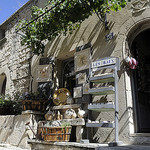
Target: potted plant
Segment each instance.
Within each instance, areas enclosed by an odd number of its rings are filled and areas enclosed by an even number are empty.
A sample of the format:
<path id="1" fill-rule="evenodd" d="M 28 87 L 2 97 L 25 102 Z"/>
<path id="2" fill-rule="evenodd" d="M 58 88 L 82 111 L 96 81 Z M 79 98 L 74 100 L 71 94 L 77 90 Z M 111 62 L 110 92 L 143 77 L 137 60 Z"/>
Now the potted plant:
<path id="1" fill-rule="evenodd" d="M 6 115 L 7 112 L 8 114 L 6 102 L 5 100 L 5 97 L 1 95 L 0 96 L 0 115 Z"/>
<path id="2" fill-rule="evenodd" d="M 15 95 L 13 96 L 8 95 L 4 96 L 5 95 L 0 95 L 0 115 L 13 115 L 20 114 L 21 110 L 20 103 L 16 96 Z"/>

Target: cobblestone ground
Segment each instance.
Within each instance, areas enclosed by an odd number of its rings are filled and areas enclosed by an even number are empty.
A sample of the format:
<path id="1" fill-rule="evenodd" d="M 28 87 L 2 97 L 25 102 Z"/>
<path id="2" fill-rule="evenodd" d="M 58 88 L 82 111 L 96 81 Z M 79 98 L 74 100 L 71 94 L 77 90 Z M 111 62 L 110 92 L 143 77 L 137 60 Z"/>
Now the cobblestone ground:
<path id="1" fill-rule="evenodd" d="M 26 150 L 28 149 L 24 149 L 13 146 L 6 144 L 0 144 L 0 150 Z"/>

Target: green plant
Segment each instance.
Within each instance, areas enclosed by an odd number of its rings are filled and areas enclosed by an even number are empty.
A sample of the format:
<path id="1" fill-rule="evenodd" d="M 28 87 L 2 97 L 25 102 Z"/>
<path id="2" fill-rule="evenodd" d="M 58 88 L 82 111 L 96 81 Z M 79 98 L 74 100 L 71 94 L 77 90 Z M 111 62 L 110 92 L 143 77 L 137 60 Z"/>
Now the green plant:
<path id="1" fill-rule="evenodd" d="M 53 39 L 62 33 L 65 35 L 68 33 L 72 33 L 75 29 L 79 28 L 81 23 L 90 16 L 94 13 L 98 14 L 99 18 L 104 22 L 105 21 L 104 19 L 105 13 L 109 13 L 111 11 L 117 11 L 124 7 L 125 7 L 126 3 L 127 0 L 50 0 L 48 4 L 45 8 L 40 8 L 36 6 L 33 6 L 32 9 L 31 20 L 21 20 L 18 25 L 17 27 L 17 31 L 21 30 L 24 34 L 22 37 L 21 43 L 28 46 L 33 52 L 33 53 L 38 55 L 44 53 L 45 44 L 44 44 L 47 40 L 49 41 Z"/>
<path id="2" fill-rule="evenodd" d="M 71 126 L 71 124 L 66 122 L 63 122 L 61 125 L 61 127 L 66 127 Z"/>
<path id="3" fill-rule="evenodd" d="M 18 92 L 14 94 L 11 98 L 12 98 L 11 103 L 12 101 L 12 108 L 13 112 L 15 115 L 20 114 L 21 114 L 22 110 L 22 104 L 20 98 L 20 93 Z"/>
<path id="4" fill-rule="evenodd" d="M 3 96 L 5 95 L 0 95 L 0 106 L 1 110 L 2 110 L 4 111 L 0 113 L 3 113 L 0 115 L 4 115 L 2 114 L 7 115 L 16 115 L 21 113 L 22 109 L 21 104 L 19 100 L 19 95 L 16 94 L 12 96 L 8 95 Z"/>
<path id="5" fill-rule="evenodd" d="M 5 104 L 5 100 L 4 96 L 1 96 L 0 94 L 0 107 L 3 107 Z"/>
<path id="6" fill-rule="evenodd" d="M 11 106 L 11 98 L 8 96 L 6 96 L 0 95 L 0 107 L 7 107 Z"/>
<path id="7" fill-rule="evenodd" d="M 66 132 L 67 128 L 67 127 L 71 127 L 71 124 L 66 122 L 62 122 L 61 125 L 62 129 L 62 133 L 63 132 L 64 127 Z"/>

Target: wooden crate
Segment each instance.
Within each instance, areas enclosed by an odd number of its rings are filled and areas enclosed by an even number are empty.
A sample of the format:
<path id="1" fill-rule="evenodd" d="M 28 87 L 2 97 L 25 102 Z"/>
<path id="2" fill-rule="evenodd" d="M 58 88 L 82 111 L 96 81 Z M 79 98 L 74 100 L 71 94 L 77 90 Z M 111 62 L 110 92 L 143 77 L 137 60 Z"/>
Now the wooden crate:
<path id="1" fill-rule="evenodd" d="M 41 111 L 45 111 L 48 104 L 48 100 L 23 100 L 22 103 L 23 107 L 23 111 L 28 110 Z"/>
<path id="2" fill-rule="evenodd" d="M 45 141 L 56 142 L 61 142 L 63 141 L 68 142 L 70 140 L 70 136 L 72 127 L 38 127 L 38 135 L 41 135 L 41 139 Z"/>

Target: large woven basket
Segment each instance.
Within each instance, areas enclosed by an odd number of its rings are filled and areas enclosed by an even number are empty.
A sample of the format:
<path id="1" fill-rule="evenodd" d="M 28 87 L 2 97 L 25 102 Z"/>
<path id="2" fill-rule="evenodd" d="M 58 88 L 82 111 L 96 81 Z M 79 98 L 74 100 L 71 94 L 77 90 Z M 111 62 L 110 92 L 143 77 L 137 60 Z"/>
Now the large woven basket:
<path id="1" fill-rule="evenodd" d="M 70 140 L 70 136 L 72 127 L 70 126 L 68 127 L 38 127 L 38 132 L 40 132 L 41 136 L 41 138 L 45 141 L 55 142 L 57 141 L 61 142 L 59 141 L 63 142 L 62 141 L 68 142 Z"/>

